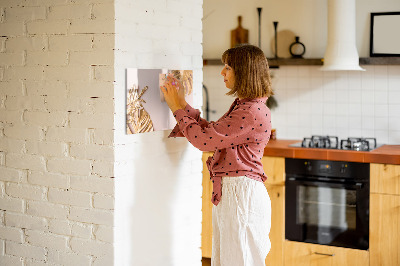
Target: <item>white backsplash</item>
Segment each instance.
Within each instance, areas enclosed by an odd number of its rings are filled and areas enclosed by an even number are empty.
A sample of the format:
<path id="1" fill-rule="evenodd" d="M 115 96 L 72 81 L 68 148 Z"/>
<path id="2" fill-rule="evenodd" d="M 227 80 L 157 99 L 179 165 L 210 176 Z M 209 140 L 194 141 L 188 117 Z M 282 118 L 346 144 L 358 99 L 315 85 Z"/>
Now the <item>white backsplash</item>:
<path id="1" fill-rule="evenodd" d="M 324 72 L 319 70 L 320 66 L 282 66 L 278 69 L 270 69 L 273 76 L 273 86 L 278 104 L 278 108 L 272 110 L 272 127 L 277 129 L 277 138 L 282 139 L 299 139 L 313 135 L 334 135 L 340 138 L 355 137 L 376 137 L 379 144 L 400 144 L 400 66 L 376 65 L 364 65 L 365 71 L 344 71 Z M 233 99 L 224 95 L 227 91 L 219 74 L 222 66 L 205 66 L 204 71 L 204 83 L 208 88 L 210 96 L 210 110 L 216 110 L 216 114 L 210 114 L 210 120 L 217 120 L 229 107 Z"/>

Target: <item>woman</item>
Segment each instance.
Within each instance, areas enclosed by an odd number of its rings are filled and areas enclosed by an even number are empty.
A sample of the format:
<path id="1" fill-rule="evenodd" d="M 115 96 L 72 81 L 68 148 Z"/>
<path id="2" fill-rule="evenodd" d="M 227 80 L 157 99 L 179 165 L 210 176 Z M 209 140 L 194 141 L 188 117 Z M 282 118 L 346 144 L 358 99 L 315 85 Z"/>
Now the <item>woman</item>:
<path id="1" fill-rule="evenodd" d="M 194 109 L 186 103 L 182 86 L 178 81 L 170 78 L 168 82 L 161 87 L 167 103 L 178 123 L 169 137 L 185 136 L 193 146 L 203 151 L 214 151 L 213 157 L 208 158 L 207 164 L 213 184 L 213 193 L 212 197 L 213 207 L 213 240 L 212 265 L 232 266 L 237 265 L 265 265 L 265 259 L 270 249 L 269 235 L 271 219 L 271 203 L 266 189 L 263 183 L 266 179 L 261 162 L 264 149 L 269 140 L 271 127 L 270 111 L 266 105 L 266 100 L 272 93 L 268 64 L 266 58 L 260 49 L 251 45 L 244 45 L 226 50 L 222 56 L 222 61 L 225 65 L 221 72 L 225 85 L 229 90 L 227 95 L 232 95 L 237 97 L 227 112 L 217 122 L 208 122 L 200 117 L 200 111 Z"/>

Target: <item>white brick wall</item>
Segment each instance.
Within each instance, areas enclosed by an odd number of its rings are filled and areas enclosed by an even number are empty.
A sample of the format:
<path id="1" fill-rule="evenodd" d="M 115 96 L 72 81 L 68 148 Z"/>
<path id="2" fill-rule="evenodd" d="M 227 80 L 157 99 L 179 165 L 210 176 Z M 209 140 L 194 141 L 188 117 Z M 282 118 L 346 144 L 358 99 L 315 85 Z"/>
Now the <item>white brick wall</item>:
<path id="1" fill-rule="evenodd" d="M 81 1 L 61 0 L 1 0 L 0 5 L 0 102 L 0 265 L 108 265 L 113 259 L 113 241 L 114 183 L 113 174 L 114 151 L 113 147 L 114 79 L 114 0 L 85 0 Z"/>

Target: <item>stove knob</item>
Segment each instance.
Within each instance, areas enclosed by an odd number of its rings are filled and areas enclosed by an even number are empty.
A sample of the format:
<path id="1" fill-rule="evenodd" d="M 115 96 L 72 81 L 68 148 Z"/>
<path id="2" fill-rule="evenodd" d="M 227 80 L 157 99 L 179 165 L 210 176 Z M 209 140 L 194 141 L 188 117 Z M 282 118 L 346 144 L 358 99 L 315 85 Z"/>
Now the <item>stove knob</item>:
<path id="1" fill-rule="evenodd" d="M 341 174 L 344 174 L 345 173 L 347 168 L 347 164 L 342 164 L 340 171 Z"/>

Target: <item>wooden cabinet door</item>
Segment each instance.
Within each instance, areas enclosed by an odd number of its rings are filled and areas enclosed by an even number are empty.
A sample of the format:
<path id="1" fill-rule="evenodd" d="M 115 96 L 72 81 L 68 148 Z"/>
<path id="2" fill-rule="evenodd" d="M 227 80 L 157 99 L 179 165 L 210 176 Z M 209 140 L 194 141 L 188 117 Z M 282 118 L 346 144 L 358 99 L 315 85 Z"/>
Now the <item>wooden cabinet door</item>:
<path id="1" fill-rule="evenodd" d="M 371 193 L 379 193 L 396 195 L 400 195 L 400 165 L 380 164 L 374 164 L 370 163 L 370 189 Z"/>
<path id="2" fill-rule="evenodd" d="M 290 241 L 285 240 L 285 261 L 284 265 L 287 266 L 369 266 L 369 255 L 368 251 L 345 248 L 321 245 Z"/>
<path id="3" fill-rule="evenodd" d="M 387 266 L 396 266 L 400 265 L 400 196 L 395 195 L 373 194 L 370 197 L 370 256 L 371 266 L 378 266 L 382 265 Z"/>
<path id="4" fill-rule="evenodd" d="M 201 241 L 202 245 L 202 257 L 211 258 L 212 250 L 212 207 L 213 205 L 211 201 L 212 191 L 212 184 L 210 181 L 210 175 L 207 167 L 206 162 L 209 156 L 213 156 L 211 152 L 204 152 L 202 157 L 203 165 L 203 179 L 202 184 L 203 188 L 202 197 L 202 233 L 201 237 L 202 237 Z"/>
<path id="5" fill-rule="evenodd" d="M 285 183 L 285 158 L 281 157 L 276 157 L 264 156 L 261 161 L 262 162 L 264 171 L 268 178 L 267 179 L 265 183 L 267 184 L 280 185 L 284 185 Z"/>
<path id="6" fill-rule="evenodd" d="M 271 230 L 269 236 L 271 243 L 271 249 L 268 254 L 266 258 L 266 266 L 272 266 L 283 265 L 284 236 L 285 232 L 285 225 L 284 221 L 285 215 L 284 209 L 285 211 L 285 196 L 284 192 L 285 192 L 284 186 L 277 186 L 265 184 L 271 201 Z"/>

